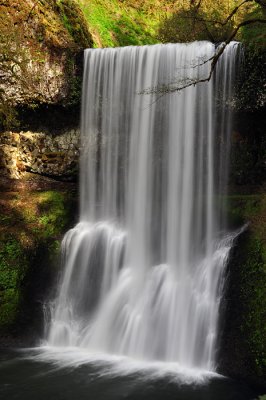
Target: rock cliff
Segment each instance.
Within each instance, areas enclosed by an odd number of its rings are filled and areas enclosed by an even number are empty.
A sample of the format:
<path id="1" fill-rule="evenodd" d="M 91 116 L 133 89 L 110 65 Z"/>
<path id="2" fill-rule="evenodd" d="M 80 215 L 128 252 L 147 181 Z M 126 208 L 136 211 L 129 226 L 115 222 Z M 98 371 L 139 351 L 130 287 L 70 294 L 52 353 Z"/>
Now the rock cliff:
<path id="1" fill-rule="evenodd" d="M 16 125 L 23 117 L 16 118 L 16 114 L 23 108 L 35 109 L 42 104 L 54 105 L 67 107 L 79 103 L 80 94 L 82 49 L 92 46 L 92 40 L 83 13 L 76 2 L 69 0 L 3 0 L 0 5 L 0 119 L 2 129 Z"/>

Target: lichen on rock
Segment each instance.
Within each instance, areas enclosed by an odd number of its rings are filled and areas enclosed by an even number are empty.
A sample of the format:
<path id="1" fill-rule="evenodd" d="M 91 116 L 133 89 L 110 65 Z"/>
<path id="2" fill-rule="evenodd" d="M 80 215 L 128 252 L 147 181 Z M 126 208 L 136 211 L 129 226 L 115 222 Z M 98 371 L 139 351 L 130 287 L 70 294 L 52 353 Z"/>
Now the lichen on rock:
<path id="1" fill-rule="evenodd" d="M 1 177 L 0 184 L 0 313 L 0 345 L 5 343 L 6 335 L 21 339 L 25 334 L 32 343 L 36 335 L 40 335 L 43 318 L 42 313 L 42 303 L 47 298 L 59 271 L 60 263 L 59 259 L 60 241 L 64 233 L 74 222 L 77 217 L 77 194 L 75 186 L 71 184 L 60 184 L 51 180 L 29 181 L 9 180 L 5 181 Z"/>
<path id="2" fill-rule="evenodd" d="M 92 46 L 92 39 L 82 12 L 77 3 L 69 0 L 4 0 L 0 5 L 0 59 L 1 63 L 0 72 L 0 122 L 2 126 L 7 127 L 14 124 L 16 114 L 10 112 L 18 105 L 24 105 L 34 108 L 43 103 L 68 105 L 79 101 L 80 93 L 80 54 L 84 48 Z"/>

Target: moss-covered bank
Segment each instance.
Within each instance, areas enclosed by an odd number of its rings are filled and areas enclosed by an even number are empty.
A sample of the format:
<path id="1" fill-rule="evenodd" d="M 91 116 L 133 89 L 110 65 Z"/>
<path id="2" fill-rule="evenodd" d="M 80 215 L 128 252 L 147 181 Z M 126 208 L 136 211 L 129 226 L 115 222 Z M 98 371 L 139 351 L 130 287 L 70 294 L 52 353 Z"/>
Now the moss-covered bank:
<path id="1" fill-rule="evenodd" d="M 250 223 L 247 230 L 242 234 L 232 252 L 229 266 L 224 304 L 226 308 L 224 319 L 225 324 L 222 336 L 220 363 L 222 372 L 231 376 L 248 381 L 255 386 L 259 386 L 266 390 L 266 194 L 256 194 L 254 195 L 237 195 L 229 197 L 229 214 L 232 226 L 239 226 L 246 222 Z"/>
<path id="2" fill-rule="evenodd" d="M 60 241 L 64 233 L 74 222 L 77 212 L 77 195 L 75 187 L 69 184 L 61 184 L 50 181 L 37 182 L 15 182 L 9 181 L 9 185 L 0 185 L 1 196 L 0 205 L 0 338 L 16 337 L 23 338 L 29 334 L 31 342 L 40 334 L 42 315 L 42 304 L 52 287 L 58 273 L 60 263 L 59 258 Z"/>

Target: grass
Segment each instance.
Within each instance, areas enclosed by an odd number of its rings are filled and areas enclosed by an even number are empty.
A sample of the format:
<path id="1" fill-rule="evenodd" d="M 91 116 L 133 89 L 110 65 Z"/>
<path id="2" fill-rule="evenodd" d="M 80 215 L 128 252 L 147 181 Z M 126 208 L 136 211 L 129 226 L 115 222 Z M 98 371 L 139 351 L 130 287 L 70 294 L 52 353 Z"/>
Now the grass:
<path id="1" fill-rule="evenodd" d="M 94 42 L 94 47 L 112 47 L 134 45 L 154 44 L 160 42 L 160 26 L 166 22 L 166 18 L 170 17 L 183 8 L 187 9 L 190 3 L 189 1 L 184 1 L 183 4 L 170 0 L 162 1 L 156 0 L 74 0 L 78 3 L 84 14 Z M 258 23 L 247 27 L 244 27 L 239 35 L 245 42 L 252 42 L 260 48 L 265 41 L 265 30 Z M 228 14 L 228 3 L 224 1 L 221 2 L 221 6 L 219 12 L 206 1 L 202 3 L 202 8 L 208 19 L 216 19 L 224 21 Z M 250 17 L 254 17 L 261 16 L 261 7 L 252 6 L 248 12 Z M 237 14 L 237 21 L 244 17 L 243 10 Z M 237 2 L 232 0 L 231 8 L 233 9 Z M 186 22 L 183 29 L 187 29 Z M 218 36 L 222 34 L 218 32 Z"/>
<path id="2" fill-rule="evenodd" d="M 132 45 L 141 45 L 158 43 L 156 36 L 157 29 L 160 17 L 157 6 L 155 7 L 153 12 L 148 15 L 146 11 L 140 7 L 136 8 L 127 4 L 129 3 L 116 0 L 93 0 L 89 1 L 83 0 L 77 0 L 84 13 L 94 40 L 94 47 L 112 47 Z"/>

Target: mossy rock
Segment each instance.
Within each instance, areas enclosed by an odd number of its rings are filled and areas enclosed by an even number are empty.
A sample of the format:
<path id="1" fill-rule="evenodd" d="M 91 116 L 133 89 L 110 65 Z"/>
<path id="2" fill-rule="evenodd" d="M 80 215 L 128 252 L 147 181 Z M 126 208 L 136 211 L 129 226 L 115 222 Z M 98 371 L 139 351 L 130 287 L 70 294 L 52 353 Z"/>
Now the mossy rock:
<path id="1" fill-rule="evenodd" d="M 250 223 L 248 227 L 239 239 L 232 251 L 228 269 L 226 292 L 223 306 L 226 310 L 224 316 L 225 325 L 222 333 L 220 358 L 221 362 L 221 371 L 239 379 L 245 379 L 252 384 L 266 389 L 266 219 L 266 195 L 245 195 L 231 196 L 229 200 L 229 215 L 234 224 Z"/>
<path id="2" fill-rule="evenodd" d="M 20 120 L 22 116 L 18 113 L 21 106 L 33 110 L 39 109 L 43 104 L 61 105 L 71 107 L 76 106 L 80 103 L 82 66 L 81 55 L 84 48 L 92 47 L 93 43 L 84 15 L 77 2 L 70 0 L 38 0 L 33 2 L 29 0 L 7 0 L 0 4 L 0 59 L 2 75 L 1 79 L 0 104 L 0 129 L 6 129 L 17 128 L 22 125 Z"/>
<path id="3" fill-rule="evenodd" d="M 40 190 L 30 191 L 26 190 L 11 192 L 2 192 L 0 204 L 0 335 L 11 334 L 18 336 L 31 329 L 32 335 L 40 333 L 42 317 L 42 305 L 58 274 L 60 263 L 60 242 L 63 235 L 74 223 L 77 207 L 77 195 L 75 187 L 66 185 L 60 190 Z"/>

